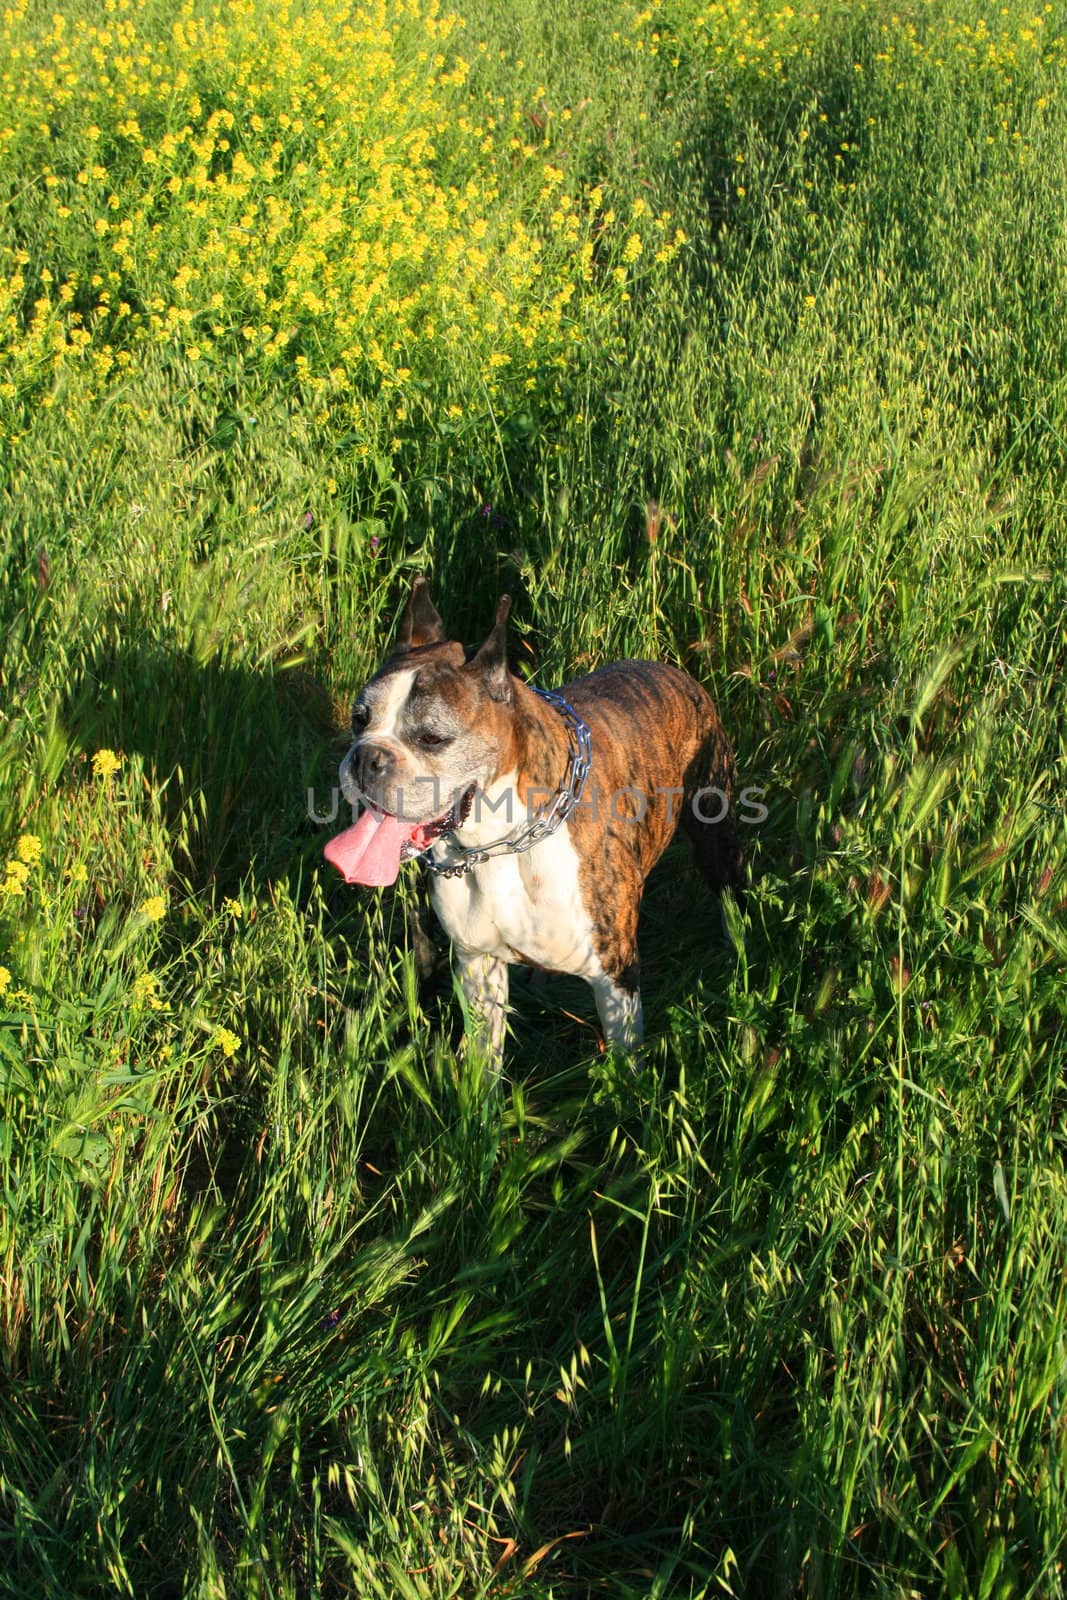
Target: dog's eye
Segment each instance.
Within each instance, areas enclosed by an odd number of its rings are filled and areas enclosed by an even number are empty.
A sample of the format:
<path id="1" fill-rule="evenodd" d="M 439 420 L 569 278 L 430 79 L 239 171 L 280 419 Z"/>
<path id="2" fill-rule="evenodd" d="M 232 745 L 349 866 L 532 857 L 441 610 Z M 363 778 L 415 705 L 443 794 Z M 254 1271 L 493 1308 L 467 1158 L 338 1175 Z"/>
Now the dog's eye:
<path id="1" fill-rule="evenodd" d="M 424 749 L 437 749 L 451 743 L 450 737 L 436 733 L 428 729 L 418 730 L 414 735 L 414 742 Z"/>
<path id="2" fill-rule="evenodd" d="M 351 721 L 353 730 L 359 732 L 367 726 L 370 715 L 369 707 L 362 703 L 356 703 L 353 708 Z"/>

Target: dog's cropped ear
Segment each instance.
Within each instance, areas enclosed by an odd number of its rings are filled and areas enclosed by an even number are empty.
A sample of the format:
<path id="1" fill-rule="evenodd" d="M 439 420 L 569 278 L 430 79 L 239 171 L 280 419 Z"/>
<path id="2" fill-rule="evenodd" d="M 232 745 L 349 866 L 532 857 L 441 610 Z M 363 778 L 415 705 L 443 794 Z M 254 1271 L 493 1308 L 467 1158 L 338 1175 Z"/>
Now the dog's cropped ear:
<path id="1" fill-rule="evenodd" d="M 411 593 L 400 623 L 395 649 L 404 651 L 440 642 L 446 637 L 441 619 L 430 598 L 427 578 L 421 575 L 413 581 Z"/>
<path id="2" fill-rule="evenodd" d="M 510 595 L 503 595 L 499 600 L 495 621 L 492 629 L 469 663 L 469 670 L 481 672 L 491 699 L 506 702 L 512 699 L 512 691 L 507 662 L 507 624 L 511 603 Z"/>

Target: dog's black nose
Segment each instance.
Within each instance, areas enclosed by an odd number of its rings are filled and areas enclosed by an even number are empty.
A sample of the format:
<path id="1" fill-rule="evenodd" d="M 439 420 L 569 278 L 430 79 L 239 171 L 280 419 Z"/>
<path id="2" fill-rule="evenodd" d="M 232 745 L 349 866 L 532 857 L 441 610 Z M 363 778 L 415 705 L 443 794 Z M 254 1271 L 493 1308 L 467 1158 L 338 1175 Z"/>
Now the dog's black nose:
<path id="1" fill-rule="evenodd" d="M 365 793 L 372 793 L 383 780 L 391 769 L 394 759 L 392 753 L 383 747 L 370 743 L 364 743 L 357 746 L 353 753 L 354 773 L 358 787 Z"/>

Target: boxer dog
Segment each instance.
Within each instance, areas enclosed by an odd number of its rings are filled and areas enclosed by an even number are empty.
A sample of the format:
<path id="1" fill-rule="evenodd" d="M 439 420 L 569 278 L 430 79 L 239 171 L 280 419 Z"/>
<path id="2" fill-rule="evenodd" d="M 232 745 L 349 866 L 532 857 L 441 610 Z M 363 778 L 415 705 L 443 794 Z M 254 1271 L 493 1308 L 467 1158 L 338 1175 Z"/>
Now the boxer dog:
<path id="1" fill-rule="evenodd" d="M 353 745 L 340 767 L 340 783 L 347 801 L 367 807 L 352 826 L 330 841 L 324 856 L 351 883 L 382 885 L 394 882 L 403 860 L 419 857 L 430 870 L 433 906 L 451 941 L 470 1020 L 499 1070 L 505 1036 L 509 963 L 584 977 L 592 987 L 606 1044 L 631 1051 L 643 1038 L 637 943 L 638 914 L 645 880 L 681 822 L 691 839 L 698 864 L 713 887 L 740 887 L 741 856 L 730 808 L 735 776 L 732 750 L 708 693 L 687 674 L 669 665 L 634 660 L 607 665 L 552 692 L 535 689 L 509 670 L 505 645 L 510 597 L 500 599 L 493 628 L 479 648 L 449 640 L 421 576 L 414 583 L 393 651 L 359 694 L 352 713 Z"/>

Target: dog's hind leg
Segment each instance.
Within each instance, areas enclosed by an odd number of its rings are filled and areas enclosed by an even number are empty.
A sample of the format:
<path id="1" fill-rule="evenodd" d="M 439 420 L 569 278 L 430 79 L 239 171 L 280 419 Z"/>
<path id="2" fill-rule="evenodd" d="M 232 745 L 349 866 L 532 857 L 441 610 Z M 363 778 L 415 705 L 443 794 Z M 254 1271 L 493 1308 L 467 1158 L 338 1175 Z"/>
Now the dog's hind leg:
<path id="1" fill-rule="evenodd" d="M 643 1041 L 643 1014 L 640 992 L 636 979 L 636 961 L 620 981 L 606 973 L 590 980 L 606 1045 L 610 1048 L 632 1053 Z"/>

